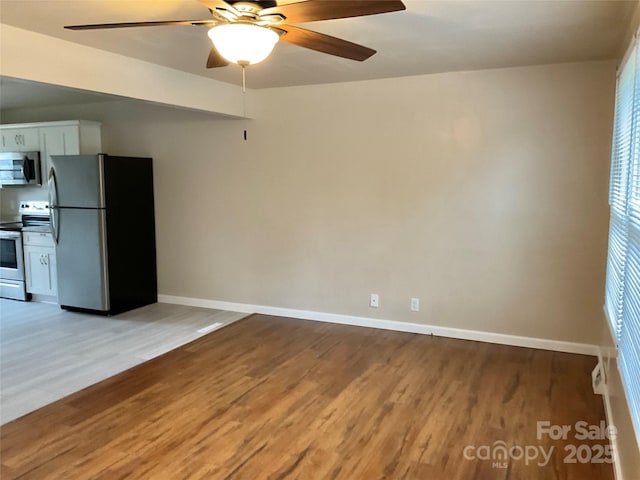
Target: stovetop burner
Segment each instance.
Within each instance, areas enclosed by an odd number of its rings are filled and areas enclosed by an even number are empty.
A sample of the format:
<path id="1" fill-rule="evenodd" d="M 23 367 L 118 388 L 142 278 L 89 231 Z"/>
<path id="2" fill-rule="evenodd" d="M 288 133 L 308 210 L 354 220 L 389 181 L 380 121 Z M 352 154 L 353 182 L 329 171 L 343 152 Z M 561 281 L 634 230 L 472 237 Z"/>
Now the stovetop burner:
<path id="1" fill-rule="evenodd" d="M 50 227 L 50 211 L 48 202 L 44 201 L 26 201 L 21 203 L 18 212 L 21 216 L 21 221 L 16 221 L 0 223 L 0 231 L 20 231 L 26 227 Z"/>

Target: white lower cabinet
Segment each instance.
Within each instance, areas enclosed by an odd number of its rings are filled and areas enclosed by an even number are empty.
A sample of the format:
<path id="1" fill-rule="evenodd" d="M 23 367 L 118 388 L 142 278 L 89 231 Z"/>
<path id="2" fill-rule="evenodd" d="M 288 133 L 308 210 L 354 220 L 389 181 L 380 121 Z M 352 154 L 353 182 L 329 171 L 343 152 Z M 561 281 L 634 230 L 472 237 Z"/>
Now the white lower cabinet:
<path id="1" fill-rule="evenodd" d="M 26 288 L 28 293 L 51 296 L 57 296 L 57 275 L 55 250 L 51 233 L 29 232 L 24 232 L 24 239 L 23 237 L 26 280 Z"/>

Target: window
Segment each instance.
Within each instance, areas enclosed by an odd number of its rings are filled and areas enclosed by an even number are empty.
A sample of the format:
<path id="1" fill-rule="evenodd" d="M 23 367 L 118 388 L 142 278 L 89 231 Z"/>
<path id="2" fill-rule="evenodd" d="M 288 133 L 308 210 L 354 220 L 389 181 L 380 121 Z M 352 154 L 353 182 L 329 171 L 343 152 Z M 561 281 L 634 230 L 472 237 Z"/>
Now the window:
<path id="1" fill-rule="evenodd" d="M 622 64 L 617 81 L 612 153 L 609 203 L 610 207 L 610 221 L 605 310 L 618 346 L 619 365 L 637 436 L 640 440 L 640 157 L 640 61 L 638 45 L 636 41 Z"/>

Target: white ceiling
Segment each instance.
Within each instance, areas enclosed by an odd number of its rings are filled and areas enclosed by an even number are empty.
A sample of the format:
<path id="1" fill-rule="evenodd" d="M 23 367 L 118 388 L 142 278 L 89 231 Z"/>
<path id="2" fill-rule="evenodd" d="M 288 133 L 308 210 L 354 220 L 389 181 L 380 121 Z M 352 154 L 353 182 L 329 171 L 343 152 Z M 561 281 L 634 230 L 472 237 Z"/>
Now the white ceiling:
<path id="1" fill-rule="evenodd" d="M 120 97 L 90 92 L 87 92 L 69 88 L 47 84 L 16 79 L 0 76 L 0 109 L 4 110 L 7 109 L 41 107 L 56 105 L 90 103 L 113 100 Z"/>
<path id="2" fill-rule="evenodd" d="M 620 55 L 626 31 L 638 3 L 634 1 L 571 1 L 567 0 L 537 1 L 443 1 L 405 0 L 407 11 L 374 16 L 309 23 L 302 26 L 374 48 L 379 52 L 364 63 L 356 62 L 281 43 L 264 63 L 250 67 L 247 73 L 248 88 L 262 88 L 382 78 L 453 71 L 616 58 Z M 210 46 L 205 27 L 164 27 L 87 31 L 71 31 L 63 29 L 64 25 L 96 23 L 211 18 L 208 10 L 195 0 L 179 1 L 50 0 L 44 1 L 0 0 L 0 20 L 7 24 L 231 83 L 239 83 L 242 79 L 238 66 L 207 70 L 205 64 Z"/>

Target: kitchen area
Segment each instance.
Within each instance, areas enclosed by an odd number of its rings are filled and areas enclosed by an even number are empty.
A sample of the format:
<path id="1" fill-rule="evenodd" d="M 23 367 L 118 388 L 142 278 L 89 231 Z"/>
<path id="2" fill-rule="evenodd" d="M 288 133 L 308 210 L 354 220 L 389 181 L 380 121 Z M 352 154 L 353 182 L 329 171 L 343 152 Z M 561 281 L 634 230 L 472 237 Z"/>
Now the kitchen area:
<path id="1" fill-rule="evenodd" d="M 97 154 L 101 149 L 101 126 L 98 122 L 73 121 L 40 123 L 7 125 L 0 126 L 0 203 L 1 207 L 0 230 L 0 298 L 7 298 L 16 300 L 58 303 L 57 261 L 51 222 L 48 177 L 53 155 Z"/>
<path id="2" fill-rule="evenodd" d="M 94 122 L 74 121 L 37 124 L 1 126 L 2 146 L 0 153 L 0 181 L 4 219 L 0 225 L 1 244 L 0 253 L 0 297 L 14 300 L 58 303 L 62 309 L 112 315 L 157 302 L 153 167 L 151 158 L 121 157 L 100 153 L 100 125 Z"/>
<path id="3" fill-rule="evenodd" d="M 101 123 L 92 121 L 66 120 L 50 122 L 0 125 L 0 426 L 4 424 L 243 318 L 246 314 L 157 302 L 156 248 L 152 159 L 114 156 L 101 153 Z"/>

